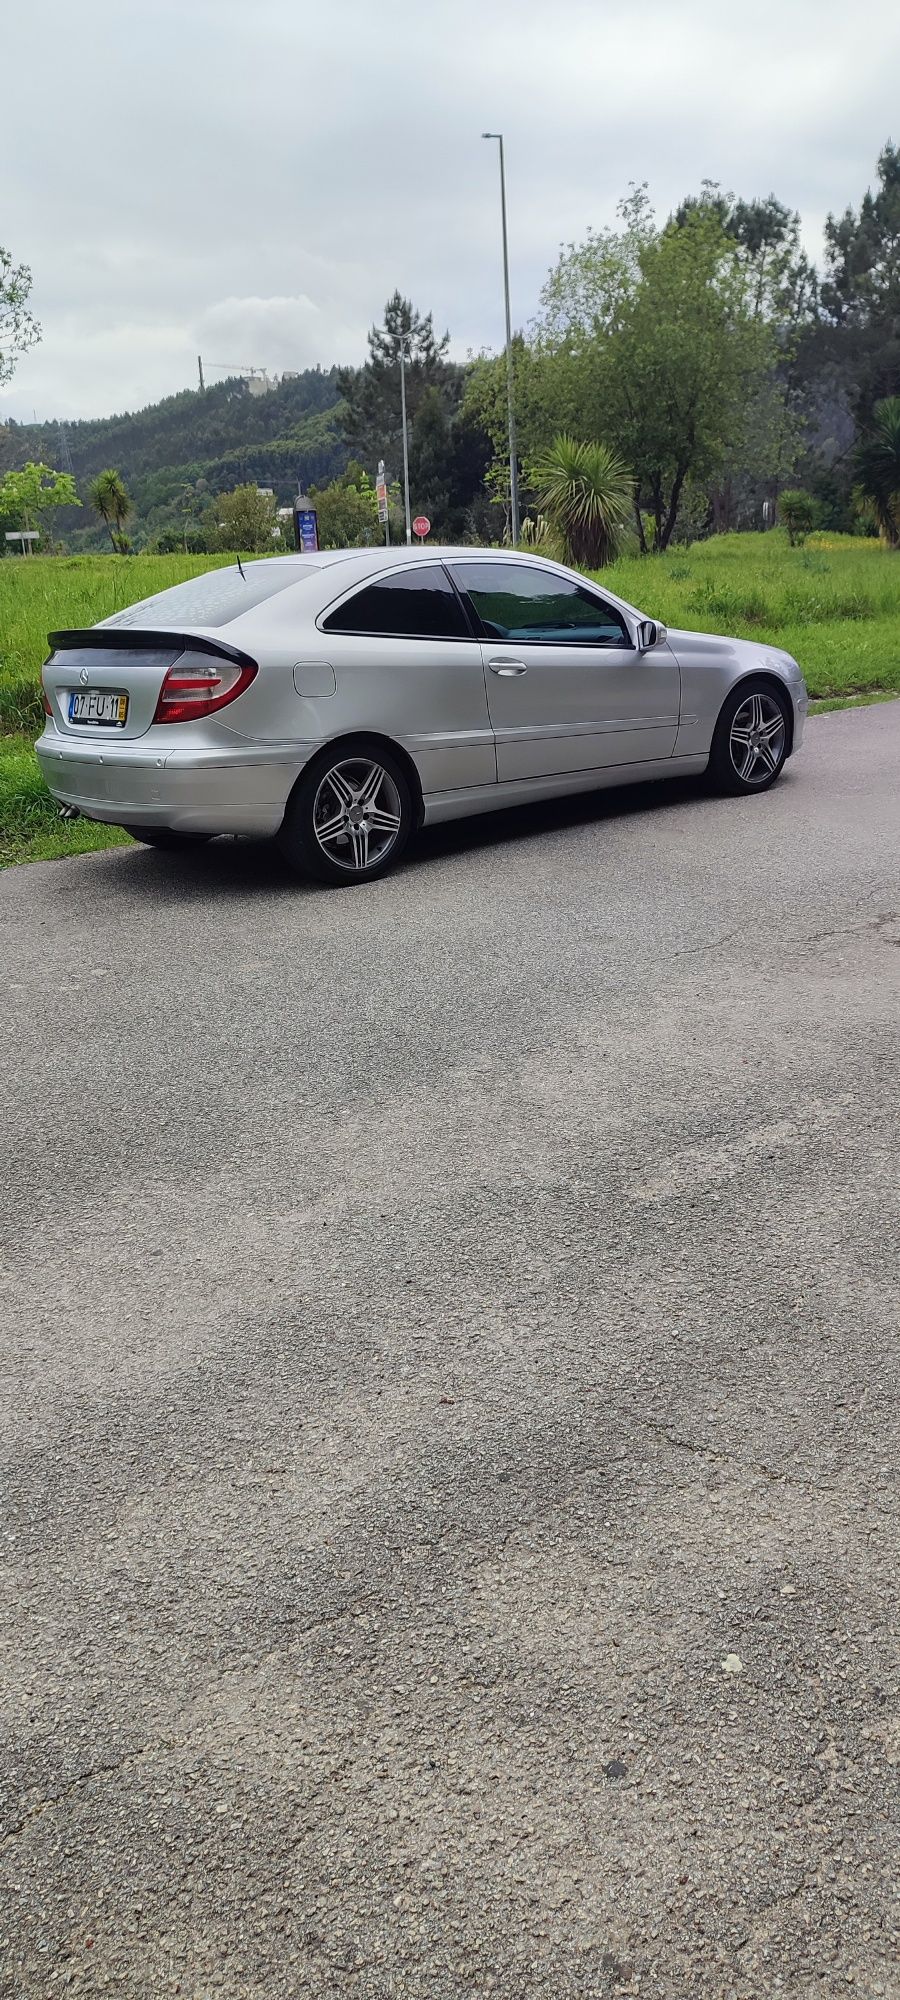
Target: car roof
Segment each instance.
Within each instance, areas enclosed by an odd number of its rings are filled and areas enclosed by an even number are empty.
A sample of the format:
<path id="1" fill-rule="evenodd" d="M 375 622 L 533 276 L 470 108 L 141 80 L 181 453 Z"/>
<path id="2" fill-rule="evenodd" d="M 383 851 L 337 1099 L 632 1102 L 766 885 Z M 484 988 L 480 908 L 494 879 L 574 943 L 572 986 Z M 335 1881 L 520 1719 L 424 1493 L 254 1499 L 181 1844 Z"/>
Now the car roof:
<path id="1" fill-rule="evenodd" d="M 470 561 L 486 559 L 549 562 L 550 558 L 510 548 L 490 547 L 475 547 L 470 545 L 404 544 L 379 544 L 320 551 L 268 556 L 254 560 L 254 568 L 277 567 L 282 568 L 288 565 L 325 567 L 344 561 L 358 561 L 371 558 L 379 563 L 405 563 L 432 559 L 463 558 Z"/>
<path id="2" fill-rule="evenodd" d="M 213 568 L 111 614 L 100 622 L 102 629 L 163 632 L 177 630 L 186 634 L 215 635 L 220 641 L 224 630 L 251 622 L 255 634 L 261 622 L 275 633 L 286 615 L 296 616 L 291 603 L 295 589 L 306 583 L 313 618 L 345 594 L 395 569 L 434 565 L 450 559 L 477 563 L 529 565 L 570 578 L 578 574 L 545 555 L 509 549 L 450 545 L 412 546 L 404 544 L 284 554 Z M 631 615 L 641 615 L 607 589 L 603 594 Z"/>
<path id="3" fill-rule="evenodd" d="M 342 564 L 356 564 L 356 572 L 348 588 L 364 584 L 369 576 L 383 575 L 386 567 L 406 567 L 419 563 L 453 561 L 527 564 L 587 583 L 589 587 L 598 588 L 595 578 L 582 578 L 577 571 L 540 551 L 532 552 L 510 547 L 402 543 L 293 554 L 260 558 L 253 568 L 283 568 L 290 564 L 304 570 L 317 569 L 321 572 Z M 604 584 L 602 588 L 604 596 L 632 617 L 639 618 L 643 615 L 640 610 Z M 334 581 L 339 593 L 343 587 L 337 576 Z"/>

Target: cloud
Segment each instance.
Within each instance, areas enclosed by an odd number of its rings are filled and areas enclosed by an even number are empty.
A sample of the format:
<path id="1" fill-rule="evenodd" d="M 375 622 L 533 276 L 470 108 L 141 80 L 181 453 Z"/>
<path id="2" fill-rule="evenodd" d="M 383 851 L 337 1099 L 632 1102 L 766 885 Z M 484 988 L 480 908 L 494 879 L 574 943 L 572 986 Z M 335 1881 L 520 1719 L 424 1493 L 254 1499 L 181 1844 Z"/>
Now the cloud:
<path id="1" fill-rule="evenodd" d="M 818 253 L 825 212 L 858 202 L 895 116 L 900 17 L 893 0 L 872 0 L 855 43 L 848 35 L 845 0 L 757 0 L 752 10 L 722 7 L 721 0 L 641 0 L 641 7 L 615 10 L 588 0 L 468 0 L 337 0 L 303 11 L 288 0 L 151 0 L 134 10 L 107 0 L 46 0 L 40 9 L 13 9 L 4 25 L 3 65 L 8 78 L 41 77 L 41 142 L 36 144 L 32 93 L 6 89 L 2 240 L 35 270 L 34 308 L 44 325 L 44 343 L 24 360 L 0 407 L 20 417 L 70 415 L 137 406 L 196 380 L 196 354 L 276 369 L 363 358 L 366 331 L 396 285 L 452 332 L 454 353 L 503 342 L 496 148 L 480 139 L 485 126 L 506 133 L 513 317 L 526 324 L 560 243 L 611 221 L 629 182 L 646 180 L 662 214 L 707 175 L 743 196 L 773 192 L 802 213 L 807 244 Z"/>
<path id="2" fill-rule="evenodd" d="M 322 360 L 323 350 L 336 362 L 350 362 L 358 357 L 365 341 L 365 324 L 344 325 L 339 315 L 304 294 L 292 295 L 228 297 L 211 304 L 193 321 L 193 333 L 199 351 L 214 365 L 221 355 L 227 364 L 261 366 L 257 357 L 264 356 L 266 368 L 279 372 L 285 368 L 303 368 Z"/>

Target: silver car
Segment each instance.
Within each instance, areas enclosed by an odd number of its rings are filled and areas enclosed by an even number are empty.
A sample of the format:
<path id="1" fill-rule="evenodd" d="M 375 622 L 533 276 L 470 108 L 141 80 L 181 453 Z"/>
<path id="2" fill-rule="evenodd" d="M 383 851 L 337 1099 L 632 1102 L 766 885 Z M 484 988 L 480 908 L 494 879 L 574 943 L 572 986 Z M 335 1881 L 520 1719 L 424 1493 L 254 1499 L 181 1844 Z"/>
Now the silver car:
<path id="1" fill-rule="evenodd" d="M 398 860 L 416 826 L 536 799 L 705 770 L 727 793 L 759 793 L 772 784 L 801 740 L 808 698 L 797 662 L 773 646 L 666 628 L 609 591 L 542 557 L 492 550 L 383 548 L 278 557 L 211 571 L 119 612 L 89 630 L 52 633 L 43 679 L 46 725 L 36 749 L 50 792 L 88 817 L 122 825 L 141 842 L 174 848 L 225 833 L 275 837 L 295 867 L 334 885 L 369 880 Z"/>

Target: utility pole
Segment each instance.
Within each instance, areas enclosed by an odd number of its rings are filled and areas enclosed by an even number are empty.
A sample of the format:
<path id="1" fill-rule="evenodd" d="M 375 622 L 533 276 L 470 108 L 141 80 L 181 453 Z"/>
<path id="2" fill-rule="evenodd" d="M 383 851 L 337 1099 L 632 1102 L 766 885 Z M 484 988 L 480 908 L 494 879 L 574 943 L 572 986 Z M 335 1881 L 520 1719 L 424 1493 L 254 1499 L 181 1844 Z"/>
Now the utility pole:
<path id="1" fill-rule="evenodd" d="M 406 543 L 411 546 L 412 541 L 409 487 L 408 434 L 405 371 L 407 356 L 405 342 L 401 339 L 400 354 L 401 403 L 403 455 L 405 522 Z"/>
<path id="2" fill-rule="evenodd" d="M 203 393 L 205 389 L 203 370 L 202 357 L 198 354 L 197 361 L 198 359 L 199 386 L 200 392 Z"/>
<path id="3" fill-rule="evenodd" d="M 514 545 L 518 543 L 520 528 L 516 436 L 515 426 L 513 364 L 510 301 L 504 147 L 504 139 L 501 133 L 484 132 L 483 139 L 496 139 L 499 143 L 504 286 L 505 308 L 509 451 L 510 475 L 511 538 Z"/>

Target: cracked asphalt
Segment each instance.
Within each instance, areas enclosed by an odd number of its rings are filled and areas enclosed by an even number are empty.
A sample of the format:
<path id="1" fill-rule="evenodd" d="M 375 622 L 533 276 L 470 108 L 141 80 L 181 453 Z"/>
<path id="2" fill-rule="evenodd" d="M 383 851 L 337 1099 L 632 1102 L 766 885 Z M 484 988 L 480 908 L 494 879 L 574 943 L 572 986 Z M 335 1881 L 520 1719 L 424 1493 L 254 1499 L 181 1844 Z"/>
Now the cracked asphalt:
<path id="1" fill-rule="evenodd" d="M 631 791 L 431 832 L 396 877 L 339 895 L 294 884 L 271 851 L 224 842 L 182 860 L 135 849 L 9 871 L 0 888 L 4 1024 L 3 1264 L 0 1987 L 4 1995 L 252 1996 L 252 2000 L 604 2000 L 617 1993 L 711 2000 L 898 1996 L 897 1121 L 900 1005 L 900 703 L 813 718 L 804 750 L 766 798 L 725 802 L 687 784 Z"/>

